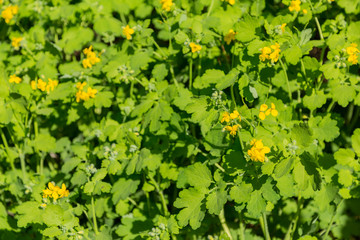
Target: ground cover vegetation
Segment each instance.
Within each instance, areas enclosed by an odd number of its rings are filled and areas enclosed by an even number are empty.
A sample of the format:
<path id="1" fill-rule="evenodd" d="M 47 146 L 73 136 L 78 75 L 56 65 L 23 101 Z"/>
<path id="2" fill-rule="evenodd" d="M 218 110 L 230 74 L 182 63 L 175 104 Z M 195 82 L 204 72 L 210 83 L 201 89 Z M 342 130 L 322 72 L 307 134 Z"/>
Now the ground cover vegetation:
<path id="1" fill-rule="evenodd" d="M 0 239 L 267 239 L 304 240 L 327 239 L 359 239 L 360 235 L 360 163 L 360 79 L 359 75 L 360 35 L 360 0 L 132 0 L 0 0 Z"/>

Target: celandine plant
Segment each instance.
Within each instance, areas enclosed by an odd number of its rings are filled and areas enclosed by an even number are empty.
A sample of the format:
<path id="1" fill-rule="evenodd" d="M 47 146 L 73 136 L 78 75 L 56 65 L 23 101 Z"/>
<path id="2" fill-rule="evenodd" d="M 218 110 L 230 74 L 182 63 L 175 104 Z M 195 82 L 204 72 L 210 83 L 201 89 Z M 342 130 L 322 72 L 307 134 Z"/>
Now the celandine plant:
<path id="1" fill-rule="evenodd" d="M 231 239 L 285 239 L 358 239 L 360 235 L 360 162 L 360 86 L 359 68 L 360 42 L 360 2 L 356 0 L 151 0 L 0 0 L 0 239 Z"/>

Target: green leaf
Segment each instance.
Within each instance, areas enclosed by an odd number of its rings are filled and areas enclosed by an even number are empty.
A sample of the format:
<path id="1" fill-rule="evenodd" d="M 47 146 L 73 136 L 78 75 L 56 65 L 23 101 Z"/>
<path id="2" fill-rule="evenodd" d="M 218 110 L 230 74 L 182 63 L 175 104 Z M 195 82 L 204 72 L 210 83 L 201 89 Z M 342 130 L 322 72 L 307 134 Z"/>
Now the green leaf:
<path id="1" fill-rule="evenodd" d="M 256 0 L 252 1 L 252 6 L 251 4 L 250 12 L 252 16 L 261 16 L 262 14 L 262 12 L 265 8 L 266 4 L 265 0 Z"/>
<path id="2" fill-rule="evenodd" d="M 237 203 L 245 203 L 250 201 L 251 193 L 253 190 L 253 188 L 251 184 L 247 184 L 243 182 L 239 185 L 236 185 L 231 188 L 230 193 L 230 197 Z"/>
<path id="3" fill-rule="evenodd" d="M 114 96 L 112 92 L 106 91 L 101 91 L 97 93 L 94 99 L 95 107 L 100 108 L 104 107 L 107 108 L 111 107 L 112 101 L 113 103 L 113 98 Z"/>
<path id="4" fill-rule="evenodd" d="M 328 115 L 323 118 L 319 116 L 312 118 L 310 118 L 309 122 L 309 126 L 313 133 L 313 135 L 315 139 L 319 139 L 321 141 L 325 141 L 330 142 L 340 135 L 339 129 L 337 126 L 337 121 L 331 119 L 330 115 Z"/>
<path id="5" fill-rule="evenodd" d="M 220 188 L 214 191 L 209 194 L 206 200 L 206 207 L 208 210 L 210 214 L 212 214 L 219 215 L 221 210 L 222 210 L 224 205 L 227 201 L 227 192 L 223 189 Z"/>
<path id="6" fill-rule="evenodd" d="M 26 227 L 30 223 L 34 223 L 42 224 L 42 220 L 41 216 L 43 212 L 40 208 L 40 204 L 37 202 L 32 201 L 28 201 L 19 205 L 16 209 L 16 210 L 18 214 L 17 218 L 18 218 L 17 226 L 23 228 L 21 227 Z"/>
<path id="7" fill-rule="evenodd" d="M 283 53 L 287 62 L 293 65 L 294 65 L 298 64 L 300 59 L 302 55 L 302 52 L 299 46 L 293 46 L 284 51 L 284 53 Z"/>
<path id="8" fill-rule="evenodd" d="M 222 90 L 234 84 L 238 77 L 239 73 L 240 72 L 236 69 L 232 69 L 224 78 L 220 79 L 218 79 L 216 86 L 216 87 L 218 90 Z"/>
<path id="9" fill-rule="evenodd" d="M 273 188 L 273 184 L 271 184 L 271 178 L 268 178 L 265 184 L 262 185 L 260 190 L 261 190 L 263 196 L 265 200 L 269 201 L 274 204 L 280 199 L 280 197 Z"/>
<path id="10" fill-rule="evenodd" d="M 42 218 L 45 224 L 49 226 L 60 226 L 62 222 L 64 215 L 64 211 L 59 205 L 49 204 L 48 204 L 45 209 L 45 210 L 42 215 Z"/>
<path id="11" fill-rule="evenodd" d="M 51 238 L 61 235 L 63 232 L 57 227 L 53 226 L 53 227 L 46 228 L 42 233 L 43 235 L 49 237 L 53 237 Z"/>
<path id="12" fill-rule="evenodd" d="M 295 124 L 291 130 L 291 138 L 296 141 L 296 145 L 302 148 L 305 148 L 309 146 L 312 142 L 312 134 L 310 130 L 308 125 L 303 123 L 299 123 L 301 124 Z"/>
<path id="13" fill-rule="evenodd" d="M 326 102 L 326 98 L 327 99 L 323 91 L 317 91 L 317 93 L 313 92 L 312 95 L 308 96 L 309 95 L 304 96 L 303 100 L 304 106 L 308 108 L 312 111 L 323 106 Z"/>
<path id="14" fill-rule="evenodd" d="M 197 77 L 194 81 L 194 85 L 193 83 L 194 88 L 199 89 L 208 88 L 211 84 L 215 84 L 218 83 L 224 79 L 225 75 L 223 71 L 215 69 L 208 69 L 210 70 L 206 70 L 206 71 L 201 77 Z"/>
<path id="15" fill-rule="evenodd" d="M 179 173 L 179 179 L 177 183 L 177 187 L 184 186 L 186 182 L 187 183 L 196 188 L 208 188 L 210 185 L 212 181 L 212 176 L 210 171 L 207 167 L 207 166 L 198 162 L 193 165 L 189 166 Z"/>
<path id="16" fill-rule="evenodd" d="M 112 192 L 113 193 L 112 200 L 114 204 L 118 204 L 116 203 L 120 200 L 124 200 L 132 194 L 136 192 L 137 189 L 140 182 L 139 180 L 134 180 L 128 179 L 128 180 L 124 178 L 120 178 L 113 186 L 111 193 Z"/>
<path id="17" fill-rule="evenodd" d="M 339 178 L 338 179 L 339 183 L 341 184 L 345 187 L 350 187 L 352 185 L 353 179 L 352 173 L 349 170 L 345 169 L 340 169 L 339 173 L 338 174 Z"/>
<path id="18" fill-rule="evenodd" d="M 343 85 L 338 85 L 331 88 L 331 92 L 334 100 L 338 102 L 342 107 L 346 107 L 349 103 L 350 102 L 355 99 L 356 93 L 355 89 L 353 86 Z"/>
<path id="19" fill-rule="evenodd" d="M 180 227 L 184 227 L 189 224 L 194 230 L 200 227 L 202 221 L 205 215 L 205 213 L 202 207 L 203 203 L 202 202 L 205 196 L 205 193 L 193 188 L 182 190 L 179 194 L 179 196 L 174 203 L 175 208 L 183 208 L 177 215 L 178 222 Z"/>
<path id="20" fill-rule="evenodd" d="M 235 36 L 236 39 L 242 42 L 248 42 L 255 38 L 256 36 L 256 28 L 257 28 L 259 24 L 257 19 L 250 16 L 251 15 L 246 14 L 243 19 L 244 20 L 239 21 L 235 26 L 235 30 L 237 33 Z"/>
<path id="21" fill-rule="evenodd" d="M 295 157 L 291 157 L 293 156 L 286 158 L 282 160 L 281 161 L 281 162 L 277 164 L 274 171 L 275 175 L 276 178 L 280 178 L 289 172 L 293 167 L 294 161 L 295 161 Z"/>
<path id="22" fill-rule="evenodd" d="M 106 17 L 102 16 L 94 19 L 94 29 L 97 33 L 102 34 L 108 33 L 108 32 L 112 33 L 116 36 L 121 36 L 122 32 L 122 23 L 118 20 L 116 18 L 105 16 Z"/>
<path id="23" fill-rule="evenodd" d="M 34 143 L 34 147 L 39 150 L 45 152 L 47 152 L 54 151 L 54 150 L 56 147 L 56 140 L 51 135 L 47 134 L 40 134 L 35 138 Z"/>
<path id="24" fill-rule="evenodd" d="M 255 218 L 259 218 L 264 211 L 265 213 L 266 207 L 266 203 L 261 194 L 261 191 L 259 190 L 255 190 L 251 195 L 250 200 L 247 205 L 248 212 L 251 217 Z"/>
<path id="25" fill-rule="evenodd" d="M 360 157 L 360 129 L 358 128 L 357 130 L 356 128 L 352 136 L 351 137 L 352 146 L 354 150 L 358 157 L 359 155 Z"/>
<path id="26" fill-rule="evenodd" d="M 302 165 L 300 161 L 296 163 L 293 171 L 294 177 L 295 182 L 298 184 L 300 190 L 304 190 L 308 187 L 309 183 L 309 176 L 306 171 L 304 166 Z"/>
<path id="27" fill-rule="evenodd" d="M 165 79 L 165 78 L 168 74 L 168 69 L 167 69 L 165 64 L 158 64 L 153 68 L 152 73 L 153 76 L 157 81 L 161 81 Z"/>

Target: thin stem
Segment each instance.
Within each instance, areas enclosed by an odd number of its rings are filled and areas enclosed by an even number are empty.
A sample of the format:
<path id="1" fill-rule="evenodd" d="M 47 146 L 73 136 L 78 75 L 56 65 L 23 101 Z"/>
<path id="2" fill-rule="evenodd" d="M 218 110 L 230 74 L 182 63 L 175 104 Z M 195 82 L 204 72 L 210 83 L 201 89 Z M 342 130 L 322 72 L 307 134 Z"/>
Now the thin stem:
<path id="1" fill-rule="evenodd" d="M 169 212 L 168 211 L 167 206 L 164 195 L 163 194 L 163 193 L 160 188 L 158 184 L 153 177 L 149 174 L 148 176 L 150 179 L 150 180 L 154 185 L 156 189 L 160 196 L 162 204 L 163 210 L 165 216 L 169 216 Z"/>
<path id="2" fill-rule="evenodd" d="M 240 228 L 240 240 L 245 240 L 245 228 L 243 220 L 242 213 L 239 214 Z"/>
<path id="3" fill-rule="evenodd" d="M 155 38 L 151 38 L 152 41 L 156 47 L 161 53 L 162 54 L 164 59 L 167 59 L 167 55 L 165 53 L 160 47 L 154 39 Z"/>
<path id="4" fill-rule="evenodd" d="M 220 170 L 223 172 L 225 172 L 225 169 L 221 167 L 218 163 L 213 164 Z"/>
<path id="5" fill-rule="evenodd" d="M 332 111 L 333 108 L 335 103 L 334 98 L 328 107 L 327 110 L 328 113 Z"/>
<path id="6" fill-rule="evenodd" d="M 212 10 L 214 4 L 214 0 L 212 0 L 207 14 L 207 17 L 209 17 Z"/>
<path id="7" fill-rule="evenodd" d="M 9 153 L 9 149 L 8 144 L 6 137 L 1 128 L 0 129 L 0 133 L 3 143 L 5 147 L 6 152 L 9 160 L 10 160 L 10 164 L 13 171 L 15 170 L 14 161 L 14 159 L 10 157 Z"/>
<path id="8" fill-rule="evenodd" d="M 172 77 L 173 80 L 175 84 L 176 88 L 180 87 L 178 85 L 178 84 L 177 80 L 175 76 L 174 71 L 172 64 L 170 64 L 170 70 Z"/>
<path id="9" fill-rule="evenodd" d="M 286 79 L 288 90 L 288 94 L 291 106 L 292 104 L 293 106 L 292 101 L 292 93 L 288 77 L 287 72 L 287 71 L 284 64 L 281 59 L 280 57 L 279 60 L 279 61 L 281 65 L 284 72 L 285 77 Z"/>
<path id="10" fill-rule="evenodd" d="M 317 17 L 315 15 L 315 19 L 314 17 L 319 33 L 321 41 L 322 40 L 324 40 L 323 34 L 321 28 L 321 26 Z"/>
<path id="11" fill-rule="evenodd" d="M 226 222 L 225 216 L 224 213 L 224 209 L 222 209 L 219 215 L 219 219 L 221 224 L 224 231 L 228 236 L 230 240 L 232 240 L 233 239 L 228 226 Z"/>
<path id="12" fill-rule="evenodd" d="M 235 108 L 237 107 L 235 98 L 234 93 L 234 85 L 235 84 L 231 85 L 231 90 L 230 88 L 231 92 L 231 96 L 233 104 Z"/>
<path id="13" fill-rule="evenodd" d="M 189 66 L 189 88 L 191 91 L 192 87 L 192 75 L 193 61 L 192 57 L 190 57 Z"/>
<path id="14" fill-rule="evenodd" d="M 93 195 L 91 198 L 92 211 L 93 219 L 94 230 L 96 235 L 98 235 L 99 232 L 98 231 L 96 216 L 96 214 L 94 200 Z"/>
<path id="15" fill-rule="evenodd" d="M 334 213 L 332 216 L 327 229 L 323 237 L 321 238 L 325 240 L 326 238 L 327 240 L 327 237 L 332 227 L 334 220 L 334 219 L 341 204 L 343 203 L 344 199 L 342 199 L 339 204 L 338 204 Z"/>
<path id="16" fill-rule="evenodd" d="M 267 223 L 266 214 L 264 211 L 262 214 L 262 217 L 260 219 L 260 224 L 264 234 L 265 240 L 271 240 L 269 232 Z"/>

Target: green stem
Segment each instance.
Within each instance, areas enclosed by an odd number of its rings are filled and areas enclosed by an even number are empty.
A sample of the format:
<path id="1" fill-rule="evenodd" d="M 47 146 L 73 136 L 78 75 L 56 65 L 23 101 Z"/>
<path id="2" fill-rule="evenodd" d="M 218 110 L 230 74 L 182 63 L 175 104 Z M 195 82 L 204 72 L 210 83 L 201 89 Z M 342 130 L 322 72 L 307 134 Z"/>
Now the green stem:
<path id="1" fill-rule="evenodd" d="M 168 211 L 167 206 L 164 195 L 163 194 L 163 193 L 160 188 L 158 184 L 153 177 L 149 174 L 148 176 L 155 187 L 157 191 L 160 196 L 162 204 L 163 210 L 165 216 L 169 216 L 169 212 Z"/>
<path id="2" fill-rule="evenodd" d="M 326 239 L 328 235 L 331 230 L 334 220 L 334 219 L 341 204 L 343 203 L 344 199 L 342 199 L 339 204 L 338 204 L 334 213 L 332 216 L 327 229 L 323 237 L 321 238 L 325 240 L 326 240 Z"/>
<path id="3" fill-rule="evenodd" d="M 314 17 L 319 33 L 321 41 L 322 40 L 324 40 L 323 34 L 321 28 L 321 26 L 317 17 L 315 15 L 315 19 Z"/>
<path id="4" fill-rule="evenodd" d="M 11 167 L 13 171 L 15 170 L 14 161 L 14 159 L 10 157 L 8 143 L 6 137 L 1 128 L 0 129 L 0 133 L 3 143 L 5 147 L 6 153 L 10 162 Z"/>
<path id="5" fill-rule="evenodd" d="M 265 211 L 262 215 L 262 217 L 260 219 L 260 223 L 264 236 L 265 240 L 271 240 L 268 228 L 266 216 L 266 215 Z"/>
<path id="6" fill-rule="evenodd" d="M 333 108 L 335 103 L 334 98 L 328 107 L 327 110 L 328 113 L 332 111 Z"/>
<path id="7" fill-rule="evenodd" d="M 180 87 L 179 86 L 177 80 L 175 76 L 174 71 L 172 64 L 170 64 L 170 70 L 172 77 L 173 80 L 175 84 L 176 88 Z"/>
<path id="8" fill-rule="evenodd" d="M 94 200 L 93 195 L 91 198 L 92 211 L 93 219 L 94 230 L 96 235 L 98 235 L 99 232 L 98 231 L 96 216 L 96 214 Z"/>
<path id="9" fill-rule="evenodd" d="M 189 88 L 191 91 L 192 87 L 192 75 L 193 61 L 192 57 L 190 57 L 189 66 Z"/>
<path id="10" fill-rule="evenodd" d="M 233 104 L 235 108 L 237 107 L 235 98 L 234 93 L 234 85 L 235 84 L 231 85 L 231 90 L 230 88 L 231 92 L 231 96 Z"/>
<path id="11" fill-rule="evenodd" d="M 212 10 L 214 4 L 214 0 L 212 0 L 207 14 L 207 17 L 209 17 Z"/>
<path id="12" fill-rule="evenodd" d="M 219 219 L 223 229 L 225 233 L 226 233 L 230 240 L 233 240 L 232 236 L 229 229 L 228 225 L 227 225 L 224 213 L 224 209 L 222 209 L 219 215 Z"/>
<path id="13" fill-rule="evenodd" d="M 285 77 L 286 79 L 288 90 L 288 94 L 291 106 L 292 105 L 293 105 L 292 97 L 292 93 L 288 77 L 287 72 L 287 71 L 284 64 L 281 59 L 280 57 L 279 60 L 279 61 L 284 72 Z"/>
<path id="14" fill-rule="evenodd" d="M 240 226 L 240 240 L 245 240 L 245 228 L 243 220 L 242 214 L 241 212 L 239 216 Z"/>
<path id="15" fill-rule="evenodd" d="M 167 59 L 167 55 L 165 53 L 160 47 L 154 39 L 155 38 L 151 38 L 151 39 L 153 43 L 163 56 L 163 59 Z"/>

